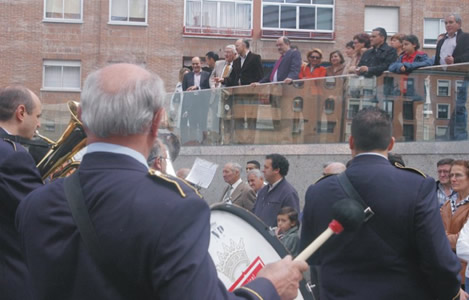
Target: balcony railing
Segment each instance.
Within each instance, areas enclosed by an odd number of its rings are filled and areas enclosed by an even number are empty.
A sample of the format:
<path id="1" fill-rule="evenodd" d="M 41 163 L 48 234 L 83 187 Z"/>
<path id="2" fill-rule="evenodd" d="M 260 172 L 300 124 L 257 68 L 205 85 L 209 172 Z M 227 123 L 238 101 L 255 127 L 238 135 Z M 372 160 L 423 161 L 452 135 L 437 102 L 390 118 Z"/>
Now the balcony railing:
<path id="1" fill-rule="evenodd" d="M 466 140 L 468 131 L 467 116 L 468 107 L 467 96 L 469 81 L 469 63 L 449 66 L 430 67 L 418 70 L 408 75 L 402 75 L 385 72 L 381 77 L 365 78 L 354 75 L 295 81 L 291 84 L 277 83 L 180 93 L 167 95 L 165 106 L 167 113 L 166 127 L 174 132 L 185 146 L 204 145 L 274 144 L 340 143 L 348 141 L 352 117 L 362 108 L 373 106 L 381 108 L 389 113 L 393 121 L 393 134 L 398 142 L 417 141 L 433 141 Z"/>

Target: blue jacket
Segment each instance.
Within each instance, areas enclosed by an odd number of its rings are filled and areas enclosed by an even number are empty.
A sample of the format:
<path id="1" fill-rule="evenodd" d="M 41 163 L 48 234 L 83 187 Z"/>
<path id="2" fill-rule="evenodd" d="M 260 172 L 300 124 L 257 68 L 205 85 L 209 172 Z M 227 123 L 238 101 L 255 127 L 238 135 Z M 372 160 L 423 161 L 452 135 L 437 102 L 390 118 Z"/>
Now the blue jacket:
<path id="1" fill-rule="evenodd" d="M 28 273 L 20 247 L 20 239 L 15 227 L 14 218 L 19 203 L 23 201 L 27 194 L 43 184 L 40 175 L 30 154 L 19 144 L 0 137 L 0 248 L 0 287 L 1 299 L 8 300 L 23 300 L 31 299 L 31 289 L 29 281 Z M 4 133 L 4 129 L 0 128 L 0 132 Z"/>
<path id="2" fill-rule="evenodd" d="M 302 63 L 301 57 L 301 53 L 296 50 L 290 49 L 285 53 L 283 58 L 278 68 L 277 73 L 277 81 L 281 82 L 288 78 L 295 80 L 299 78 L 299 75 Z M 271 71 L 259 82 L 261 83 L 265 83 L 270 82 Z"/>
<path id="3" fill-rule="evenodd" d="M 355 233 L 344 232 L 332 238 L 315 253 L 309 262 L 315 265 L 320 265 L 321 279 L 320 293 L 323 300 L 336 299 L 359 300 L 367 299 L 394 300 L 410 300 L 451 299 L 458 293 L 460 286 L 459 272 L 461 267 L 458 259 L 451 249 L 442 224 L 435 192 L 435 181 L 413 171 L 400 169 L 391 165 L 384 157 L 373 155 L 362 155 L 354 158 L 345 172 L 354 187 L 366 203 L 376 214 Z M 332 217 L 331 209 L 334 203 L 347 197 L 335 176 L 329 176 L 309 187 L 306 194 L 301 240 L 301 246 L 305 247 L 325 230 Z"/>
<path id="4" fill-rule="evenodd" d="M 288 206 L 294 208 L 298 213 L 300 212 L 299 205 L 299 199 L 298 194 L 294 187 L 283 178 L 272 190 L 268 191 L 269 185 L 264 186 L 258 193 L 257 199 L 254 205 L 253 213 L 263 221 L 267 225 L 273 227 L 277 226 L 277 216 L 281 208 Z"/>
<path id="5" fill-rule="evenodd" d="M 407 62 L 402 62 L 402 59 L 404 55 L 399 56 L 398 60 L 390 65 L 388 70 L 395 73 L 399 74 L 404 73 L 409 73 L 419 68 L 433 65 L 433 59 L 429 58 L 427 54 L 422 52 L 418 52 L 415 57 L 414 62 L 411 63 Z M 400 68 L 405 65 L 406 70 L 405 72 L 401 72 Z"/>
<path id="6" fill-rule="evenodd" d="M 208 251 L 210 236 L 210 211 L 206 203 L 188 186 L 175 179 L 167 179 L 150 174 L 145 166 L 130 156 L 105 152 L 94 152 L 85 155 L 78 170 L 85 201 L 102 249 L 115 267 L 115 275 L 128 284 L 124 288 L 136 299 L 163 299 L 167 300 L 202 299 L 257 299 L 253 293 L 246 289 L 238 289 L 234 294 L 228 293 L 217 276 L 217 272 Z M 17 225 L 30 271 L 37 300 L 81 299 L 128 299 L 119 294 L 116 282 L 110 281 L 96 265 L 84 245 L 73 219 L 64 194 L 63 180 L 59 179 L 50 184 L 36 190 L 19 206 L 17 214 Z M 247 285 L 266 299 L 280 299 L 271 282 L 265 279 L 257 279 Z"/>

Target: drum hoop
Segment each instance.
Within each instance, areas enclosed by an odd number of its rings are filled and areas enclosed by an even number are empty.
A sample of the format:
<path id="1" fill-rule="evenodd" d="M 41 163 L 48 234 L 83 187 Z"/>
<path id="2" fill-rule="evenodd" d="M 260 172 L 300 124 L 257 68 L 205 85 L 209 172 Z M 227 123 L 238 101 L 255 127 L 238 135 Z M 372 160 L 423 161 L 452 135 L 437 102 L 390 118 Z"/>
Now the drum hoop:
<path id="1" fill-rule="evenodd" d="M 233 214 L 245 221 L 259 232 L 267 241 L 274 249 L 278 255 L 282 258 L 289 254 L 283 244 L 275 237 L 269 233 L 270 231 L 269 227 L 260 219 L 257 216 L 245 209 L 236 205 L 225 203 L 219 203 L 211 206 L 211 210 L 216 210 L 228 212 Z"/>
<path id="2" fill-rule="evenodd" d="M 259 232 L 274 249 L 280 257 L 280 258 L 284 258 L 285 256 L 290 254 L 282 243 L 275 237 L 270 234 L 270 230 L 268 226 L 259 218 L 255 215 L 249 211 L 243 208 L 236 205 L 225 203 L 217 203 L 210 206 L 210 210 L 216 210 L 231 213 L 244 220 Z M 313 299 L 312 294 L 307 290 L 306 285 L 306 281 L 302 278 L 299 290 L 300 290 L 304 300 Z"/>

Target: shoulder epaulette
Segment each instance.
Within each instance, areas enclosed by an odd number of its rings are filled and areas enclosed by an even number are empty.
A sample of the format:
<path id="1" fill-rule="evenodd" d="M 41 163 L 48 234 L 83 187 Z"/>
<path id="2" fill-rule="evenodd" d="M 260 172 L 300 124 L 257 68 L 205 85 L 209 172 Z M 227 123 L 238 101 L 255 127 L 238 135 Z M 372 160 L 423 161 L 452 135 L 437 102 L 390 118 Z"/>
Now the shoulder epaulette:
<path id="1" fill-rule="evenodd" d="M 326 174 L 328 175 L 324 175 L 317 180 L 314 184 L 315 184 L 324 179 L 330 176 L 335 175 L 337 174 Z"/>
<path id="2" fill-rule="evenodd" d="M 3 138 L 4 141 L 10 143 L 13 147 L 15 152 L 16 151 L 17 151 L 16 143 L 13 141 L 7 138 Z"/>
<path id="3" fill-rule="evenodd" d="M 426 174 L 419 170 L 415 168 L 407 167 L 406 167 L 401 164 L 397 162 L 395 162 L 394 165 L 396 167 L 403 170 L 407 170 L 418 174 L 424 177 L 425 178 L 427 177 Z"/>
<path id="4" fill-rule="evenodd" d="M 169 183 L 173 186 L 174 186 L 181 196 L 181 197 L 185 198 L 187 196 L 185 192 L 183 190 L 179 182 L 173 177 L 169 175 L 164 174 L 159 171 L 153 169 L 149 169 L 149 174 L 154 178 L 165 181 L 165 182 Z M 196 189 L 184 180 L 182 180 L 178 178 L 178 180 L 182 181 L 184 183 L 190 188 L 194 190 L 198 196 L 202 198 L 200 194 L 197 189 Z"/>

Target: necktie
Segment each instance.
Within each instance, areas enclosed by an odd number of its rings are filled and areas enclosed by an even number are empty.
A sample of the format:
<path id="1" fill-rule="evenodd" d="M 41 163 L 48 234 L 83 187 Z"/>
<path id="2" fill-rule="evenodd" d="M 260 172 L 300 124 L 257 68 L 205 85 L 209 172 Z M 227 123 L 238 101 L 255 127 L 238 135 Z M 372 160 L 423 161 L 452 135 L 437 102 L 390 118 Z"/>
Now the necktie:
<path id="1" fill-rule="evenodd" d="M 274 67 L 270 76 L 270 80 L 272 83 L 275 73 L 276 73 L 283 58 L 283 54 L 279 59 L 274 66 Z"/>
<path id="2" fill-rule="evenodd" d="M 229 74 L 231 67 L 231 65 L 229 64 L 227 64 L 224 69 L 223 73 L 222 78 L 227 78 Z"/>
<path id="3" fill-rule="evenodd" d="M 231 195 L 233 188 L 233 187 L 231 184 L 225 195 L 224 200 L 226 202 L 231 203 Z"/>

